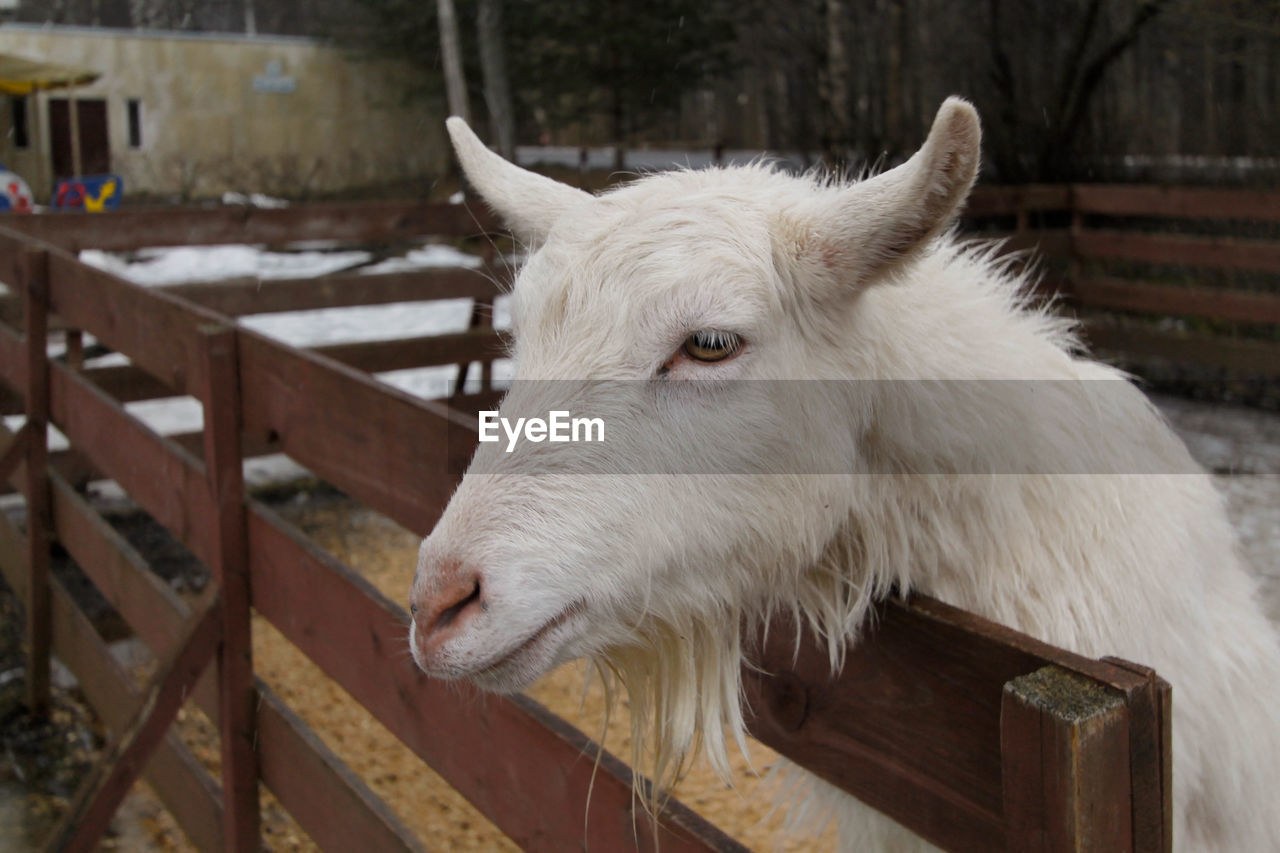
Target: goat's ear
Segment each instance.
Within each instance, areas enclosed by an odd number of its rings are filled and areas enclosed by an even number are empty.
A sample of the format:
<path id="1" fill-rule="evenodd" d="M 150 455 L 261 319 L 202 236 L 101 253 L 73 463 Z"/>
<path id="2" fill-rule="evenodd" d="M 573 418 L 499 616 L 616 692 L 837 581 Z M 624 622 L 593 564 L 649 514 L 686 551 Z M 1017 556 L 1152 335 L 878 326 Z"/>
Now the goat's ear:
<path id="1" fill-rule="evenodd" d="M 484 199 L 503 219 L 519 239 L 527 244 L 536 245 L 544 242 L 553 223 L 566 211 L 591 199 L 590 194 L 517 166 L 488 149 L 460 117 L 447 118 L 446 125 L 463 171 L 468 180 Z"/>
<path id="2" fill-rule="evenodd" d="M 905 163 L 882 174 L 840 190 L 822 200 L 819 211 L 812 212 L 804 247 L 807 261 L 820 264 L 842 280 L 862 283 L 908 258 L 948 227 L 975 181 L 980 163 L 980 126 L 977 113 L 969 103 L 955 96 L 942 103 L 924 146 Z"/>

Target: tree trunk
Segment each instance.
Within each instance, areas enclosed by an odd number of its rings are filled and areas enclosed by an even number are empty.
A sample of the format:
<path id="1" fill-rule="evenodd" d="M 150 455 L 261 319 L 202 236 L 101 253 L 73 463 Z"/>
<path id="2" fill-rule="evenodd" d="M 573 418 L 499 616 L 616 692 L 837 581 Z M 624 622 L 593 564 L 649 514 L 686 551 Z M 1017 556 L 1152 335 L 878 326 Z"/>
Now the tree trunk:
<path id="1" fill-rule="evenodd" d="M 509 160 L 514 160 L 515 146 L 514 114 L 506 66 L 503 27 L 502 0 L 477 0 L 477 27 L 486 103 L 499 152 Z"/>
<path id="2" fill-rule="evenodd" d="M 850 152 L 852 133 L 850 85 L 851 67 L 845 32 L 845 9 L 843 0 L 825 0 L 827 30 L 826 85 L 822 87 L 828 118 L 824 141 L 829 165 L 833 168 L 841 168 L 846 165 Z"/>
<path id="3" fill-rule="evenodd" d="M 461 63 L 461 54 L 456 15 L 452 0 L 437 0 L 437 6 L 442 58 L 449 112 L 469 122 L 470 118 L 465 80 Z"/>

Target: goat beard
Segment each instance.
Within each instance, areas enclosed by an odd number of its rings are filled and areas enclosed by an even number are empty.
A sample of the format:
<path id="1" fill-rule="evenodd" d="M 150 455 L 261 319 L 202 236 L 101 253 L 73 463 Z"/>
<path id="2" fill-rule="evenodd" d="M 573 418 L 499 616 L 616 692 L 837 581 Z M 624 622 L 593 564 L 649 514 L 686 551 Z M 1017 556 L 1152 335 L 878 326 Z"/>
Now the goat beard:
<path id="1" fill-rule="evenodd" d="M 827 648 L 833 675 L 842 668 L 846 649 L 854 642 L 873 601 L 887 594 L 892 585 L 888 578 L 861 584 L 848 577 L 850 567 L 862 563 L 861 542 L 848 528 L 832 540 L 818 562 L 786 583 L 772 577 L 767 598 L 749 607 L 726 603 L 713 611 L 648 617 L 634 632 L 631 642 L 601 651 L 590 660 L 605 689 L 606 727 L 622 694 L 630 698 L 631 758 L 636 791 L 655 820 L 663 802 L 701 752 L 724 784 L 735 786 L 730 750 L 731 743 L 751 766 L 747 744 L 750 709 L 744 705 L 742 666 L 752 666 L 750 643 L 769 629 L 774 614 L 789 614 L 797 646 L 807 629 Z"/>

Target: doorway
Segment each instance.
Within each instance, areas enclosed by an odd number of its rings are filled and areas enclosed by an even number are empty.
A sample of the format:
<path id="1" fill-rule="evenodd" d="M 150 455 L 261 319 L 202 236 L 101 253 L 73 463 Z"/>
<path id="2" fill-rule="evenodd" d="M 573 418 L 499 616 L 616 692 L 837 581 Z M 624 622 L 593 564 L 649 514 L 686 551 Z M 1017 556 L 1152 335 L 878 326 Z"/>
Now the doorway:
<path id="1" fill-rule="evenodd" d="M 81 157 L 81 175 L 110 173 L 110 158 L 106 99 L 76 99 Z M 49 99 L 49 122 L 51 137 L 52 168 L 55 181 L 74 176 L 69 99 Z"/>

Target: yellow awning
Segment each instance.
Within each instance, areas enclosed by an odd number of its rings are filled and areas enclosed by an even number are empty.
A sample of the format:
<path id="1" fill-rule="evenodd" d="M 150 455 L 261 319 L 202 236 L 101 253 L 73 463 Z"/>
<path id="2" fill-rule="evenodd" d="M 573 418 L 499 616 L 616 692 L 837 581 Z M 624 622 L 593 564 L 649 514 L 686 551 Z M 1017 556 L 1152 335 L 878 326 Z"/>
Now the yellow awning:
<path id="1" fill-rule="evenodd" d="M 58 89 L 86 85 L 95 81 L 101 76 L 99 72 L 93 70 L 33 60 L 8 54 L 0 54 L 0 93 L 12 95 L 26 95 L 38 90 Z"/>

